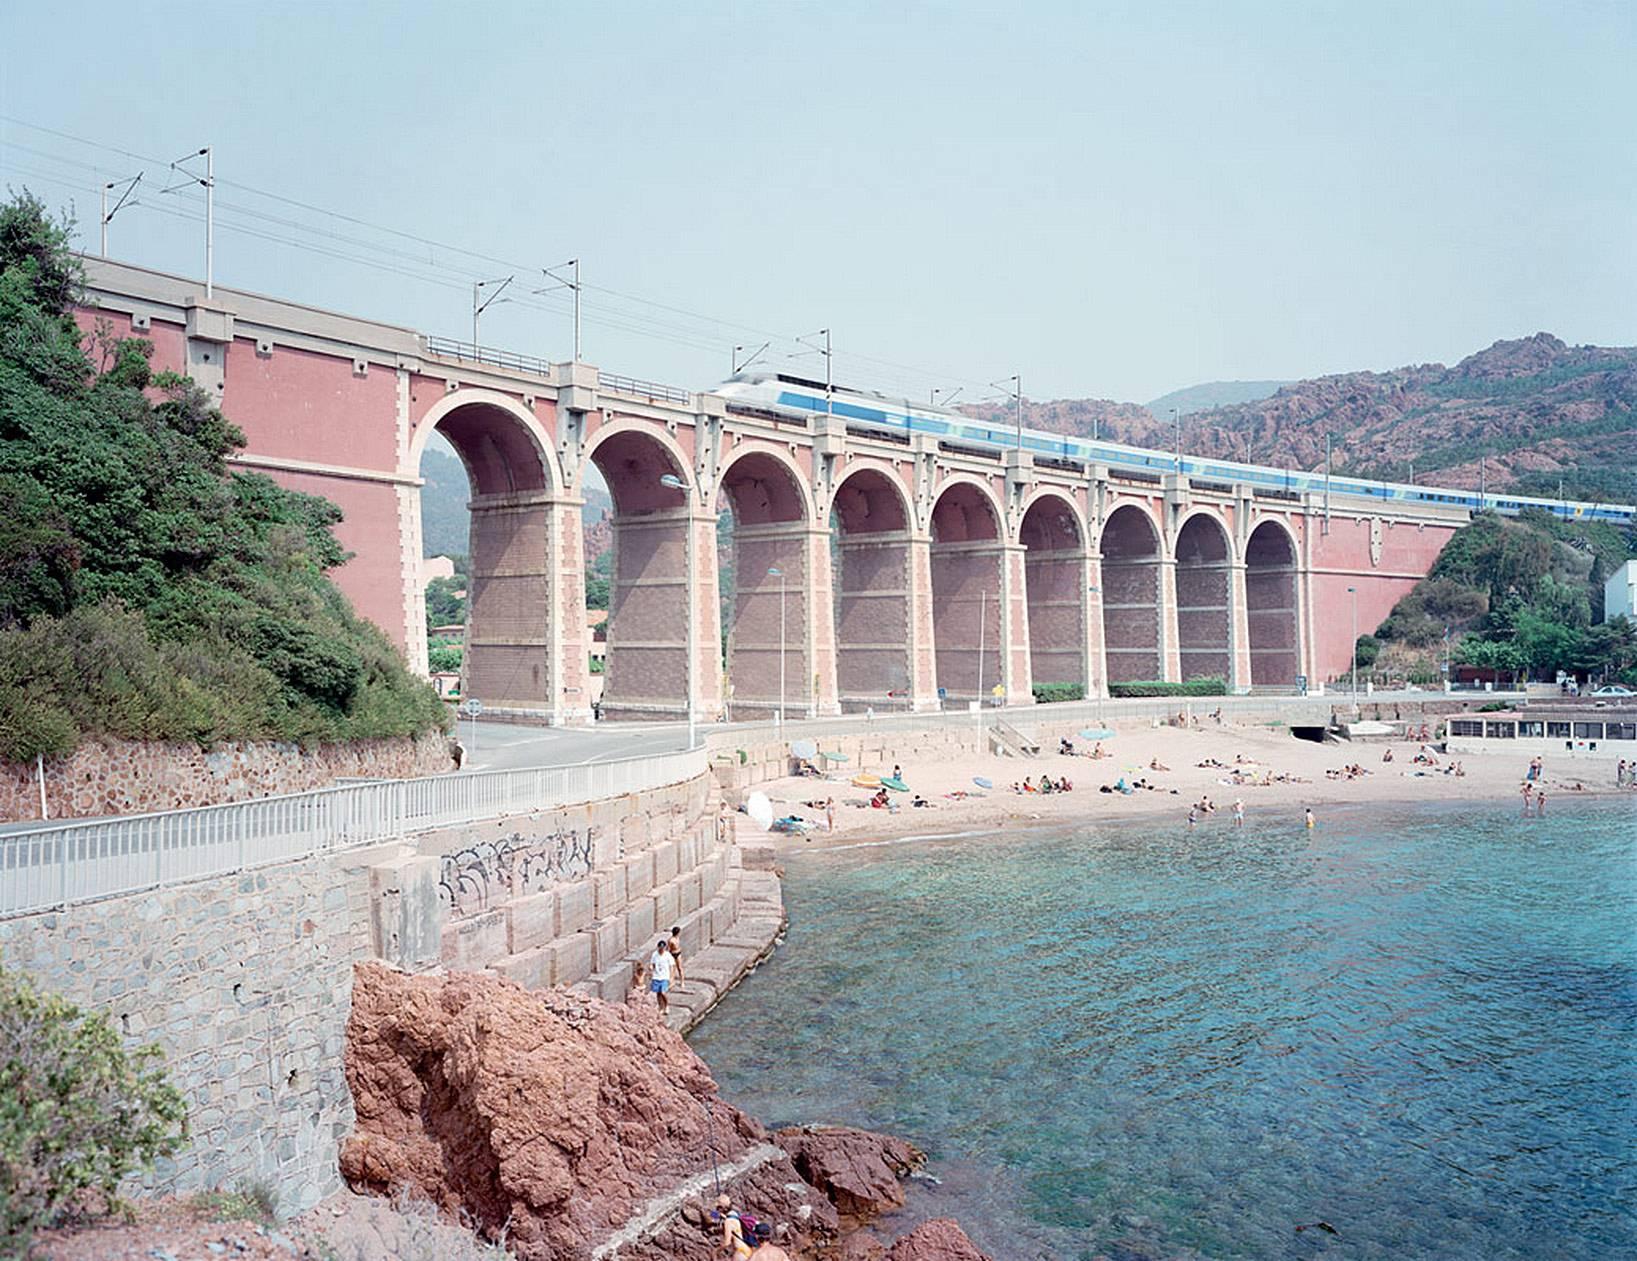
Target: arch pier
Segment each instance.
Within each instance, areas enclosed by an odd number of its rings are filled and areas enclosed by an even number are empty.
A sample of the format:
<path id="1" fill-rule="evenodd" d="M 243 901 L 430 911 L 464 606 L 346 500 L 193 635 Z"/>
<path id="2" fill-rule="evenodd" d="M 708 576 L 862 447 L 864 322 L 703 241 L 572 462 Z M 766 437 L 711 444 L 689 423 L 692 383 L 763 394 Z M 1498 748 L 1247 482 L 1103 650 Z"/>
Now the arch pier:
<path id="1" fill-rule="evenodd" d="M 1042 492 L 1025 510 L 1019 528 L 1019 540 L 1023 548 L 1031 682 L 1079 685 L 1091 695 L 1094 671 L 1088 625 L 1088 604 L 1094 586 L 1084 529 L 1073 499 L 1056 492 Z"/>
<path id="2" fill-rule="evenodd" d="M 1199 511 L 1185 520 L 1176 540 L 1176 606 L 1179 671 L 1181 681 L 1215 676 L 1231 684 L 1235 681 L 1234 669 L 1231 544 L 1227 530 L 1213 514 Z"/>

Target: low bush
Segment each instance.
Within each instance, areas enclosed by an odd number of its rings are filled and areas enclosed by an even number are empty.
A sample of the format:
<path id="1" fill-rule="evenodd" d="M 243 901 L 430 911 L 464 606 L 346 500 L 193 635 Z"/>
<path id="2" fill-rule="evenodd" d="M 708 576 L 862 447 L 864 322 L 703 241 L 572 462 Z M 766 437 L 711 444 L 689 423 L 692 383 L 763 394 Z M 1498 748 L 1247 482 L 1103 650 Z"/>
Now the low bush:
<path id="1" fill-rule="evenodd" d="M 1057 703 L 1083 700 L 1085 696 L 1084 685 L 1077 683 L 1060 683 L 1036 683 L 1032 685 L 1032 693 L 1037 703 Z"/>
<path id="2" fill-rule="evenodd" d="M 1226 695 L 1228 690 L 1224 679 L 1216 676 L 1189 680 L 1185 682 L 1169 682 L 1156 680 L 1115 682 L 1109 684 L 1110 695 L 1117 698 L 1190 697 Z"/>
<path id="3" fill-rule="evenodd" d="M 177 1150 L 187 1134 L 186 1105 L 157 1062 L 162 1052 L 153 1045 L 128 1050 L 106 1016 L 83 1011 L 58 996 L 40 991 L 27 977 L 0 965 L 0 1237 L 22 1256 L 33 1233 L 74 1212 L 96 1207 L 108 1212 L 119 1207 L 117 1188 L 124 1177 Z"/>

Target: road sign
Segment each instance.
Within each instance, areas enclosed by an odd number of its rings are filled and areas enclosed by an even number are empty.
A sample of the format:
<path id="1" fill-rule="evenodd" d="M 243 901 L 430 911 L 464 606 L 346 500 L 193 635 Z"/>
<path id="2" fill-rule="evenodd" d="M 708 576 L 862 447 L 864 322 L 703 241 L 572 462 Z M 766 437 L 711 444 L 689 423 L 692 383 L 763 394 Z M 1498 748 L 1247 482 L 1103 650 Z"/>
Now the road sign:
<path id="1" fill-rule="evenodd" d="M 464 701 L 461 708 L 466 715 L 474 718 L 481 715 L 483 707 L 480 699 L 474 697 Z"/>

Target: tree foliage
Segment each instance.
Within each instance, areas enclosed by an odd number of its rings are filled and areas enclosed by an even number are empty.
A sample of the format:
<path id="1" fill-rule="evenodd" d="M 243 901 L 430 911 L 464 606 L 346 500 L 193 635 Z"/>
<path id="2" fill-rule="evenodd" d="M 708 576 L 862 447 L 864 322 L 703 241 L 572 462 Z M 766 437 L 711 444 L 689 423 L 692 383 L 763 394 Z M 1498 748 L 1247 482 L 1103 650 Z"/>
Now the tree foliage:
<path id="1" fill-rule="evenodd" d="M 99 329 L 86 339 L 70 315 L 77 274 L 65 225 L 48 219 L 40 202 L 25 194 L 0 207 L 0 497 L 8 507 L 0 517 L 0 759 L 68 751 L 86 734 L 213 741 L 253 737 L 313 741 L 411 733 L 441 724 L 443 711 L 430 688 L 411 677 L 384 635 L 356 615 L 325 572 L 347 560 L 333 533 L 341 511 L 326 500 L 285 490 L 263 475 L 230 473 L 226 459 L 245 439 L 190 379 L 151 370 L 152 344 Z"/>
<path id="2" fill-rule="evenodd" d="M 1618 675 L 1632 667 L 1623 619 L 1600 625 L 1604 581 L 1637 547 L 1637 541 L 1609 525 L 1562 520 L 1532 509 L 1513 519 L 1486 512 L 1451 537 L 1425 580 L 1399 602 L 1375 633 L 1380 640 L 1423 650 L 1441 641 L 1446 632 L 1464 636 L 1456 657 L 1461 663 L 1510 675 L 1529 673 L 1552 677 L 1559 671 L 1591 676 Z"/>
<path id="3" fill-rule="evenodd" d="M 105 1209 L 118 1207 L 117 1188 L 125 1176 L 176 1150 L 188 1132 L 183 1096 L 167 1082 L 158 1046 L 127 1049 L 105 1015 L 83 1011 L 57 996 L 42 992 L 21 974 L 0 966 L 0 1234 L 9 1255 L 23 1255 L 34 1231 L 81 1207 L 86 1192 L 99 1196 Z"/>

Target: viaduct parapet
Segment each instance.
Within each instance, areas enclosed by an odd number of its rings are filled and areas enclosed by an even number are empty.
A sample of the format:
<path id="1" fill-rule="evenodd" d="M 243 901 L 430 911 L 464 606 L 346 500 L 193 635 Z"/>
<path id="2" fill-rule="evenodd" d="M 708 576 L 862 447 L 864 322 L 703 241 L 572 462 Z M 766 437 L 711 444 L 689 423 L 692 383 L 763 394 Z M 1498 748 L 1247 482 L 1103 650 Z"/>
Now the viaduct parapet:
<path id="1" fill-rule="evenodd" d="M 726 398 L 437 339 L 406 329 L 222 288 L 207 302 L 199 282 L 89 257 L 82 325 L 152 340 L 156 367 L 185 371 L 212 393 L 249 440 L 235 464 L 338 503 L 346 515 L 337 533 L 354 557 L 335 574 L 341 587 L 424 671 L 426 646 L 419 503 L 421 453 L 435 430 L 458 450 L 471 480 L 470 582 L 465 691 L 488 706 L 568 725 L 591 720 L 581 508 L 588 471 L 595 465 L 613 498 L 614 558 L 602 713 L 608 717 L 752 717 L 782 706 L 792 714 L 931 709 L 990 696 L 1024 704 L 1034 683 L 1075 683 L 1096 697 L 1117 681 L 1223 676 L 1232 691 L 1292 688 L 1298 676 L 1325 681 L 1347 669 L 1354 629 L 1369 631 L 1423 575 L 1468 512 L 1463 508 L 1306 494 L 962 446 L 926 434 L 892 435 L 825 413 L 796 417 L 739 408 Z M 717 518 L 727 510 L 734 518 L 733 602 L 724 610 L 719 589 Z"/>

